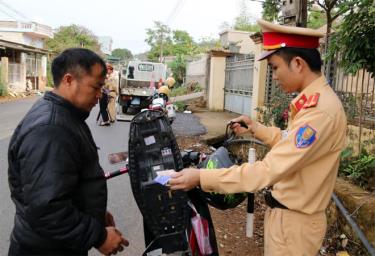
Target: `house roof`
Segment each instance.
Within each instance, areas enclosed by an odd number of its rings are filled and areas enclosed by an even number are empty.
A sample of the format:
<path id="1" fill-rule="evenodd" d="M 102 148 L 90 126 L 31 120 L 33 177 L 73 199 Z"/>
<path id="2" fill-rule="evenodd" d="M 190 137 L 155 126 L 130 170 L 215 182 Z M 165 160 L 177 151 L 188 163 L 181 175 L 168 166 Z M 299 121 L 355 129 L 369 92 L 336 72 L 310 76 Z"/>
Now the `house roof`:
<path id="1" fill-rule="evenodd" d="M 27 45 L 9 41 L 4 40 L 0 39 L 0 48 L 8 48 L 22 51 L 29 52 L 37 53 L 46 54 L 49 52 L 48 50 L 35 47 Z"/>

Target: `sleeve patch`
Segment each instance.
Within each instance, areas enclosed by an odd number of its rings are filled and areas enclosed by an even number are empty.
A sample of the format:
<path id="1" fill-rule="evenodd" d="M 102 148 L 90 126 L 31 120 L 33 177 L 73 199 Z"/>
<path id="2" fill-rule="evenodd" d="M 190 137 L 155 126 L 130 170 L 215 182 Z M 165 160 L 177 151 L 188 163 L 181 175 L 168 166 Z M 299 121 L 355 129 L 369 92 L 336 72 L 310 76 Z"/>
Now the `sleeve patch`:
<path id="1" fill-rule="evenodd" d="M 310 126 L 306 124 L 298 129 L 298 130 L 295 137 L 295 144 L 297 148 L 305 148 L 309 146 L 315 141 L 317 131 Z"/>

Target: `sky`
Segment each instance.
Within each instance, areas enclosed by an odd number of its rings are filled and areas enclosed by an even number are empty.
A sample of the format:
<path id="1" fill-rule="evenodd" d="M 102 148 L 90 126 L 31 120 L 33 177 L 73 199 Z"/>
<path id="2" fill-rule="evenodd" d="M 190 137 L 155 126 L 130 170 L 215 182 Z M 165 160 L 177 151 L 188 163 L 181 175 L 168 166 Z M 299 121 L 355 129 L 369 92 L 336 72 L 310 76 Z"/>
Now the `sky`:
<path id="1" fill-rule="evenodd" d="M 221 26 L 225 21 L 233 25 L 235 17 L 239 15 L 242 3 L 246 4 L 248 14 L 255 19 L 261 17 L 261 3 L 248 0 L 106 0 L 102 1 L 92 0 L 0 0 L 0 20 L 33 21 L 56 28 L 63 25 L 77 24 L 88 28 L 97 36 L 110 36 L 113 40 L 112 49 L 119 48 L 127 48 L 134 54 L 147 51 L 150 47 L 145 43 L 146 33 L 146 28 L 153 28 L 155 21 L 161 21 L 172 29 L 186 30 L 197 42 L 203 38 L 218 38 Z"/>

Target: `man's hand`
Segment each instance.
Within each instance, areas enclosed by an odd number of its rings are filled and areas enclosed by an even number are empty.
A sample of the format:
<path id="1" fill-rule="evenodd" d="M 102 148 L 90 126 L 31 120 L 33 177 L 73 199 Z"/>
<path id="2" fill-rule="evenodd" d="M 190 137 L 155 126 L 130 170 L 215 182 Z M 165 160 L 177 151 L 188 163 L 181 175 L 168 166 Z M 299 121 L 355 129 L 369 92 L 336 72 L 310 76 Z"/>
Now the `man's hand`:
<path id="1" fill-rule="evenodd" d="M 199 185 L 200 185 L 200 173 L 199 169 L 197 169 L 187 168 L 175 173 L 171 174 L 171 178 L 168 183 L 169 184 L 171 189 L 174 190 L 182 190 L 187 191 L 192 189 Z"/>
<path id="2" fill-rule="evenodd" d="M 106 211 L 105 218 L 105 223 L 106 227 L 112 226 L 114 227 L 116 226 L 114 220 L 113 215 L 108 211 Z"/>
<path id="3" fill-rule="evenodd" d="M 231 120 L 230 122 L 234 124 L 231 125 L 231 129 L 237 134 L 242 134 L 248 132 L 253 132 L 252 128 L 253 129 L 256 125 L 256 122 L 250 119 L 249 117 L 243 115 L 239 117 Z M 248 127 L 247 129 L 241 126 L 240 124 L 241 122 L 245 123 Z"/>
<path id="4" fill-rule="evenodd" d="M 106 227 L 107 232 L 107 236 L 105 241 L 98 249 L 102 254 L 106 255 L 117 254 L 115 253 L 120 252 L 123 250 L 123 246 L 127 246 L 130 244 L 129 243 L 115 227 Z"/>

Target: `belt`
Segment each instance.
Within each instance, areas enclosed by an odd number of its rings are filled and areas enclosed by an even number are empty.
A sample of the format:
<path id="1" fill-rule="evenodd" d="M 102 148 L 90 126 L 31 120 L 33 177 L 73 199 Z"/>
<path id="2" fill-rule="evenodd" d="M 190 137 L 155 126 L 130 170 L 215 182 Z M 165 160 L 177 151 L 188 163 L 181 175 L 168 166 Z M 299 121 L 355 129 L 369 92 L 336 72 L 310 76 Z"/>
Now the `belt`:
<path id="1" fill-rule="evenodd" d="M 288 208 L 275 199 L 272 195 L 272 194 L 270 190 L 267 190 L 264 194 L 266 204 L 271 208 L 273 209 L 274 208 L 288 209 Z"/>

